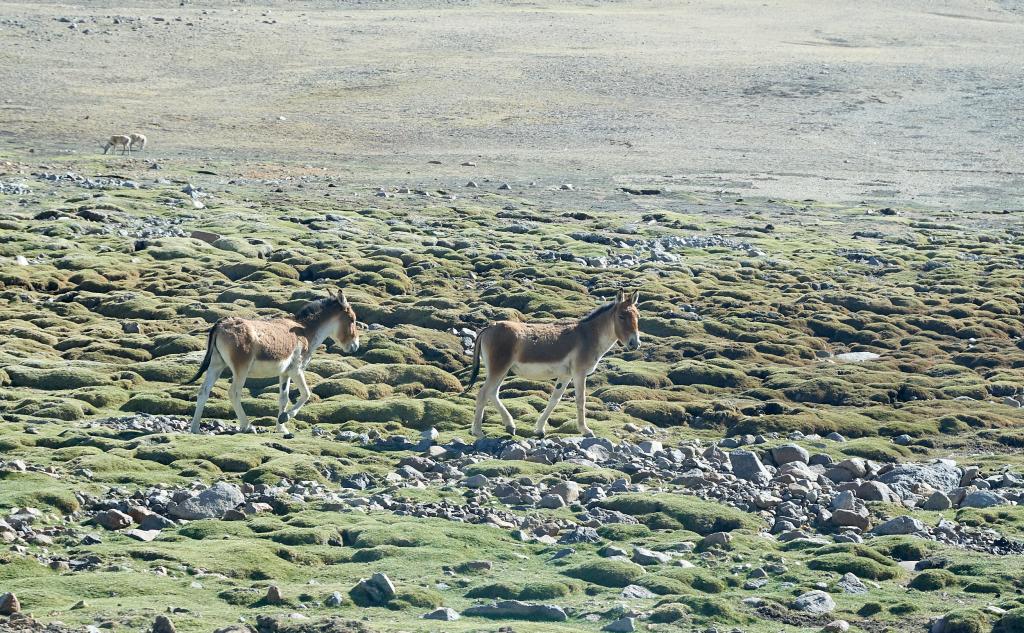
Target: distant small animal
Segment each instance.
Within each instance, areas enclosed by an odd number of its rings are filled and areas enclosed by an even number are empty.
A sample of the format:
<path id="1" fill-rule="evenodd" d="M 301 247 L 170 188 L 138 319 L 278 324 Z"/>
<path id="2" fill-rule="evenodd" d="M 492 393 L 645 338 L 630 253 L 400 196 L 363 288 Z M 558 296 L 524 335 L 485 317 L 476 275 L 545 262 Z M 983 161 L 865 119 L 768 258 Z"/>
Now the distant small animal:
<path id="1" fill-rule="evenodd" d="M 251 426 L 241 403 L 242 390 L 247 379 L 277 377 L 279 381 L 279 411 L 276 431 L 288 434 L 286 421 L 295 416 L 311 396 L 303 371 L 317 348 L 329 337 L 338 342 L 344 351 L 351 353 L 359 349 L 359 341 L 355 312 L 342 291 L 332 296 L 308 303 L 291 318 L 261 320 L 232 317 L 219 320 L 209 329 L 207 351 L 198 372 L 187 384 L 193 383 L 206 371 L 206 376 L 198 395 L 196 409 L 191 425 L 191 433 L 199 433 L 202 412 L 214 384 L 225 368 L 231 368 L 232 382 L 228 393 L 242 432 L 250 431 Z M 297 384 L 300 394 L 293 406 L 289 407 L 289 392 L 292 379 Z"/>
<path id="2" fill-rule="evenodd" d="M 113 135 L 105 142 L 103 153 L 106 154 L 109 149 L 112 148 L 116 151 L 119 146 L 122 150 L 123 155 L 126 151 L 130 156 L 131 150 L 131 145 L 132 141 L 130 136 L 126 135 Z"/>
<path id="3" fill-rule="evenodd" d="M 132 133 L 128 135 L 130 139 L 130 148 L 134 149 L 137 144 L 138 146 L 138 150 L 142 150 L 145 149 L 147 141 L 147 137 L 140 133 Z"/>
<path id="4" fill-rule="evenodd" d="M 571 380 L 574 384 L 577 413 L 577 430 L 586 437 L 594 436 L 586 423 L 586 377 L 594 372 L 601 359 L 617 342 L 632 351 L 640 348 L 639 312 L 638 307 L 639 291 L 628 294 L 620 290 L 615 300 L 598 308 L 577 322 L 564 324 L 531 324 L 509 321 L 500 321 L 482 330 L 477 337 L 474 348 L 472 371 L 465 393 L 472 387 L 478 377 L 481 359 L 486 367 L 487 375 L 477 397 L 472 433 L 477 437 L 483 437 L 482 422 L 487 401 L 493 401 L 502 418 L 506 431 L 515 434 L 515 423 L 510 413 L 499 398 L 498 392 L 505 377 L 511 372 L 530 380 L 555 379 L 555 387 L 548 403 L 536 422 L 535 434 L 543 438 L 547 421 Z"/>

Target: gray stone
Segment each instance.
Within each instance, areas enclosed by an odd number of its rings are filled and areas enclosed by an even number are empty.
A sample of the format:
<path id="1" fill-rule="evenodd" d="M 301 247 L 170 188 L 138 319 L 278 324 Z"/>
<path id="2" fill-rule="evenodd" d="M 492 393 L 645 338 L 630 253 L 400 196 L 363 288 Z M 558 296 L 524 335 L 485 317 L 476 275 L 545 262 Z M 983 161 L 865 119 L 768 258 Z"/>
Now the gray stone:
<path id="1" fill-rule="evenodd" d="M 441 607 L 425 614 L 421 617 L 424 619 L 446 621 L 454 621 L 460 619 L 460 615 L 452 609 L 447 607 Z"/>
<path id="2" fill-rule="evenodd" d="M 156 539 L 159 535 L 161 531 L 159 530 L 149 530 L 133 529 L 124 533 L 129 537 L 142 542 L 150 542 Z"/>
<path id="3" fill-rule="evenodd" d="M 765 578 L 751 578 L 744 582 L 743 588 L 747 590 L 755 590 L 760 588 L 768 584 L 769 579 Z"/>
<path id="4" fill-rule="evenodd" d="M 662 552 L 658 552 L 648 549 L 640 547 L 634 547 L 632 558 L 633 562 L 644 566 L 653 565 L 664 564 L 671 561 L 671 556 Z"/>
<path id="5" fill-rule="evenodd" d="M 625 599 L 652 599 L 657 598 L 657 595 L 645 587 L 631 584 L 624 587 L 620 593 L 620 596 Z"/>
<path id="6" fill-rule="evenodd" d="M 952 507 L 952 503 L 948 495 L 940 491 L 935 491 L 921 506 L 922 509 L 932 511 L 937 511 L 946 510 Z"/>
<path id="7" fill-rule="evenodd" d="M 862 594 L 868 592 L 868 588 L 856 575 L 851 572 L 846 572 L 837 583 L 837 587 L 841 589 L 846 593 L 851 594 Z"/>
<path id="8" fill-rule="evenodd" d="M 814 614 L 823 614 L 832 612 L 837 607 L 831 596 L 827 592 L 819 590 L 814 590 L 805 593 L 796 598 L 793 603 L 793 609 L 803 612 Z"/>
<path id="9" fill-rule="evenodd" d="M 350 591 L 350 595 L 357 604 L 377 605 L 378 606 L 386 604 L 396 596 L 396 590 L 393 584 L 387 575 L 380 573 L 375 573 L 368 579 L 361 579 Z"/>
<path id="10" fill-rule="evenodd" d="M 475 616 L 495 618 L 511 618 L 561 622 L 567 620 L 567 615 L 561 607 L 553 605 L 527 603 L 515 600 L 504 600 L 485 605 L 481 605 L 470 607 L 464 610 L 462 616 Z"/>
<path id="11" fill-rule="evenodd" d="M 176 518 L 190 520 L 221 518 L 227 510 L 233 509 L 246 501 L 238 486 L 224 482 L 218 482 L 198 495 L 172 505 L 169 509 L 169 513 Z"/>
<path id="12" fill-rule="evenodd" d="M 902 498 L 907 499 L 912 498 L 921 484 L 925 484 L 933 489 L 948 493 L 954 488 L 959 486 L 962 474 L 959 468 L 951 460 L 936 460 L 928 464 L 914 463 L 897 464 L 890 470 L 878 476 L 877 480 L 888 485 L 890 489 Z"/>
<path id="13" fill-rule="evenodd" d="M 550 490 L 551 494 L 557 495 L 563 499 L 566 504 L 570 504 L 578 500 L 580 496 L 580 487 L 576 482 L 570 481 L 566 481 L 555 485 Z"/>
<path id="14" fill-rule="evenodd" d="M 805 463 L 809 462 L 809 452 L 805 449 L 795 444 L 787 444 L 771 449 L 772 457 L 776 464 L 780 466 L 787 463 L 799 461 Z"/>
<path id="15" fill-rule="evenodd" d="M 843 460 L 836 464 L 837 468 L 847 471 L 853 478 L 861 478 L 867 475 L 867 468 L 865 460 L 857 457 Z"/>
<path id="16" fill-rule="evenodd" d="M 335 591 L 325 600 L 325 605 L 328 607 L 340 607 L 344 603 L 344 599 L 343 595 L 339 592 Z"/>
<path id="17" fill-rule="evenodd" d="M 960 504 L 961 508 L 985 508 L 1009 504 L 1007 499 L 998 493 L 987 490 L 976 490 L 965 495 Z"/>
<path id="18" fill-rule="evenodd" d="M 602 631 L 606 631 L 612 633 L 633 633 L 636 629 L 636 620 L 632 617 L 623 617 L 611 623 L 602 628 Z"/>
<path id="19" fill-rule="evenodd" d="M 873 533 L 880 536 L 895 535 L 903 535 L 919 533 L 926 533 L 926 528 L 920 520 L 907 515 L 903 515 L 889 520 L 881 524 L 874 528 Z"/>
<path id="20" fill-rule="evenodd" d="M 890 503 L 898 501 L 899 497 L 886 484 L 879 481 L 866 481 L 857 488 L 856 495 L 857 497 L 866 501 L 880 501 Z"/>
<path id="21" fill-rule="evenodd" d="M 469 488 L 484 488 L 489 482 L 488 478 L 482 474 L 477 474 L 466 478 L 462 484 Z"/>
<path id="22" fill-rule="evenodd" d="M 832 511 L 843 510 L 855 511 L 858 507 L 856 496 L 853 491 L 845 490 L 834 497 L 830 505 Z"/>
<path id="23" fill-rule="evenodd" d="M 846 633 L 850 628 L 849 622 L 842 620 L 836 620 L 828 623 L 822 629 L 823 633 Z"/>
<path id="24" fill-rule="evenodd" d="M 638 444 L 639 449 L 646 455 L 653 455 L 663 450 L 663 445 L 660 441 L 654 440 L 646 440 L 648 441 L 643 441 Z"/>
<path id="25" fill-rule="evenodd" d="M 156 530 L 158 531 L 170 527 L 174 527 L 176 524 L 171 520 L 161 515 L 153 514 L 143 519 L 139 526 L 141 530 L 148 531 Z"/>
<path id="26" fill-rule="evenodd" d="M 539 508 L 554 509 L 563 508 L 566 504 L 565 500 L 560 496 L 556 494 L 548 494 L 543 496 L 537 504 Z"/>
<path id="27" fill-rule="evenodd" d="M 763 481 L 769 479 L 770 475 L 764 467 L 756 453 L 744 450 L 735 450 L 729 453 L 729 457 L 733 473 L 737 478 L 753 481 Z"/>
<path id="28" fill-rule="evenodd" d="M 598 551 L 598 554 L 603 557 L 612 557 L 616 556 L 627 557 L 629 553 L 624 549 L 615 545 L 607 545 Z"/>

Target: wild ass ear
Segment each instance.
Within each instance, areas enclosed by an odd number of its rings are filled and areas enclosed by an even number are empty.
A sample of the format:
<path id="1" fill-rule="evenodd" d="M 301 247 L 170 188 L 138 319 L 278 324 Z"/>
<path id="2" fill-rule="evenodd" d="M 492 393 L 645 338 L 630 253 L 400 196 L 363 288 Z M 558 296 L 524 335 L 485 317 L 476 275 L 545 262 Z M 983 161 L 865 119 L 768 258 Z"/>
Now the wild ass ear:
<path id="1" fill-rule="evenodd" d="M 335 296 L 339 303 L 343 305 L 347 304 L 347 299 L 345 296 L 343 289 L 338 289 L 337 293 Z"/>
<path id="2" fill-rule="evenodd" d="M 625 298 L 625 293 L 624 291 L 620 289 L 617 293 L 615 301 L 616 304 L 620 304 L 624 302 Z"/>
<path id="3" fill-rule="evenodd" d="M 630 305 L 638 305 L 639 301 L 639 290 L 635 290 L 630 297 L 629 302 Z"/>

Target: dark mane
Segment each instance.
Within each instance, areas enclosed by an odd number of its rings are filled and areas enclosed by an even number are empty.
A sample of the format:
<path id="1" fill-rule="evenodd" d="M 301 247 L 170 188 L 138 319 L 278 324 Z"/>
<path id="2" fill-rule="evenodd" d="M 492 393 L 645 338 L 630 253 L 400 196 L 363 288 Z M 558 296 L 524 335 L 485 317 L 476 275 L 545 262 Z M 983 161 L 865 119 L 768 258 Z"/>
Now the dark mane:
<path id="1" fill-rule="evenodd" d="M 613 308 L 615 304 L 612 302 L 603 305 L 597 308 L 590 313 L 586 316 L 580 319 L 580 323 L 589 322 L 597 318 Z"/>
<path id="2" fill-rule="evenodd" d="M 303 323 L 315 323 L 326 319 L 333 315 L 340 307 L 337 299 L 330 297 L 312 301 L 308 303 L 299 310 L 295 315 L 297 320 Z"/>

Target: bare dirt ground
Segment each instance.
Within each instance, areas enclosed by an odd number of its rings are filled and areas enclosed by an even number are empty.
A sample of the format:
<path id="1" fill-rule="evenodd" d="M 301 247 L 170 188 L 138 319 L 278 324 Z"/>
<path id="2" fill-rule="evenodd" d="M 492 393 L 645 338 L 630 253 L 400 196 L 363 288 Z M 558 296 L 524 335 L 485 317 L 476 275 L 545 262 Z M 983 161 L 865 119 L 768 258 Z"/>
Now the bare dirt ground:
<path id="1" fill-rule="evenodd" d="M 137 129 L 150 135 L 152 157 L 308 163 L 354 179 L 450 184 L 464 178 L 581 183 L 657 182 L 664 187 L 781 198 L 898 203 L 960 208 L 1017 209 L 1024 184 L 1020 106 L 1024 93 L 1024 2 L 830 2 L 791 0 L 770 3 L 716 2 L 359 2 L 194 2 L 91 2 L 81 5 L 45 2 L 0 2 L 0 149 L 92 153 L 108 134 Z"/>

